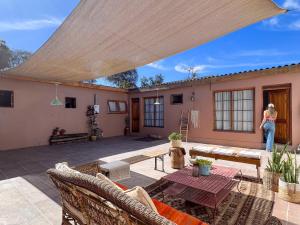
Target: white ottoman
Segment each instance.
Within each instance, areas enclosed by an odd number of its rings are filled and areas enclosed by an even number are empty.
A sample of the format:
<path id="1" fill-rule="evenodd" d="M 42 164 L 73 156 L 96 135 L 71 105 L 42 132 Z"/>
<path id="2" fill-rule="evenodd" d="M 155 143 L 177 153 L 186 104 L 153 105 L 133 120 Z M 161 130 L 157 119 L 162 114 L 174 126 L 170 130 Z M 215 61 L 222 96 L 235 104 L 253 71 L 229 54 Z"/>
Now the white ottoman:
<path id="1" fill-rule="evenodd" d="M 130 164 L 126 162 L 122 161 L 114 161 L 112 162 L 100 165 L 100 169 L 104 175 L 105 175 L 110 179 L 114 181 L 117 181 L 125 179 L 130 178 Z"/>

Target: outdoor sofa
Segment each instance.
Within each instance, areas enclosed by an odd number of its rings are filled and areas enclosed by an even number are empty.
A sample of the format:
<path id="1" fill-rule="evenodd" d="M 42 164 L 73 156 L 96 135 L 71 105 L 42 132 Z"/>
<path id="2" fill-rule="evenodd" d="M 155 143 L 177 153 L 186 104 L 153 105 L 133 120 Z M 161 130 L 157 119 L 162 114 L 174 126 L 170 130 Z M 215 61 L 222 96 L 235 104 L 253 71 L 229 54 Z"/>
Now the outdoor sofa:
<path id="1" fill-rule="evenodd" d="M 98 168 L 94 163 L 89 166 L 79 167 L 89 174 L 79 172 L 68 167 L 65 169 L 49 169 L 47 172 L 59 191 L 62 199 L 62 225 L 68 225 L 72 224 L 81 225 L 176 225 L 174 224 L 183 225 L 205 225 L 205 223 L 192 216 L 177 210 L 155 199 L 152 199 L 158 213 L 155 212 L 138 201 L 132 198 L 106 181 L 98 178 L 94 176 Z M 125 190 L 124 186 L 117 184 L 120 187 Z"/>

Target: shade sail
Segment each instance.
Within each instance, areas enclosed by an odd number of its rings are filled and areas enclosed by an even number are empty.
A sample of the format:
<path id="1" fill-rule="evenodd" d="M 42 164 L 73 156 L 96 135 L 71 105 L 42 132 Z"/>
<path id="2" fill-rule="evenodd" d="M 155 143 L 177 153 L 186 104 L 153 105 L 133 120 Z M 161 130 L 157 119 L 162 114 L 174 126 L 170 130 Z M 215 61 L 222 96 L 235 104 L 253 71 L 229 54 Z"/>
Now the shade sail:
<path id="1" fill-rule="evenodd" d="M 285 12 L 285 10 L 279 8 L 270 0 L 82 0 L 72 13 L 45 44 L 25 63 L 13 69 L 6 71 L 6 74 L 58 81 L 74 81 L 85 80 L 114 74 L 141 66 L 197 46 L 240 28 L 272 16 Z"/>

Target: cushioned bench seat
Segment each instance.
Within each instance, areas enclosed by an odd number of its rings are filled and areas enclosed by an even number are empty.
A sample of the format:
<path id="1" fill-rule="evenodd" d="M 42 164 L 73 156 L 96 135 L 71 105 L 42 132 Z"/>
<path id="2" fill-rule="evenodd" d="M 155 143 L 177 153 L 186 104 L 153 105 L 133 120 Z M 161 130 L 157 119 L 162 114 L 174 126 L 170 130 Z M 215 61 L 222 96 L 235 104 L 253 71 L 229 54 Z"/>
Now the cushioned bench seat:
<path id="1" fill-rule="evenodd" d="M 259 180 L 260 178 L 260 169 L 259 169 L 261 165 L 261 152 L 252 150 L 247 150 L 243 149 L 233 148 L 232 149 L 218 146 L 198 145 L 200 146 L 195 146 L 189 151 L 191 158 L 194 158 L 198 156 L 213 158 L 215 159 L 231 161 L 236 162 L 250 164 L 255 165 L 257 170 L 257 176 Z"/>

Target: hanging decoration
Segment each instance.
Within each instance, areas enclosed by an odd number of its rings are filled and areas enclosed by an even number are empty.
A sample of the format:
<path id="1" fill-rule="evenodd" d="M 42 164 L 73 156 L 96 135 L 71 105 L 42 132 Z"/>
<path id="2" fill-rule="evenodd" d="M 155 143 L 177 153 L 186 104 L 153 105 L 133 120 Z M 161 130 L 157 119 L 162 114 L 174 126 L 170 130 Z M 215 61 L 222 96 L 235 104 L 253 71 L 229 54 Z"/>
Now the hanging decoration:
<path id="1" fill-rule="evenodd" d="M 55 83 L 55 98 L 51 101 L 50 105 L 53 106 L 60 106 L 64 104 L 59 100 L 58 95 L 58 87 L 59 83 Z"/>
<path id="2" fill-rule="evenodd" d="M 156 90 L 157 92 L 156 101 L 155 99 L 154 105 L 160 105 L 160 103 L 158 93 L 158 89 Z"/>

